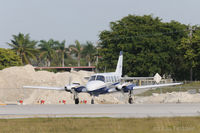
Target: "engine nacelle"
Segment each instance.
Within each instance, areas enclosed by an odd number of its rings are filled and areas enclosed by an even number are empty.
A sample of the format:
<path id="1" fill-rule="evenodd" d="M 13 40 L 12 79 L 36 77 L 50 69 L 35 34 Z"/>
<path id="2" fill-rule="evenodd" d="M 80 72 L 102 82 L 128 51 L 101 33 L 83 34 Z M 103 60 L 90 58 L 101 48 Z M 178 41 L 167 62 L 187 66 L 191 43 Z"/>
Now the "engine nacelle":
<path id="1" fill-rule="evenodd" d="M 123 87 L 120 83 L 119 85 L 116 86 L 116 90 L 119 91 L 121 91 Z"/>
<path id="2" fill-rule="evenodd" d="M 73 89 L 81 85 L 78 83 L 71 83 L 73 84 L 65 85 L 65 91 L 71 92 L 72 90 Z"/>
<path id="3" fill-rule="evenodd" d="M 122 85 L 120 84 L 116 86 L 116 90 L 119 91 L 128 92 L 129 90 L 133 90 L 133 88 L 135 85 L 128 83 L 123 83 Z"/>

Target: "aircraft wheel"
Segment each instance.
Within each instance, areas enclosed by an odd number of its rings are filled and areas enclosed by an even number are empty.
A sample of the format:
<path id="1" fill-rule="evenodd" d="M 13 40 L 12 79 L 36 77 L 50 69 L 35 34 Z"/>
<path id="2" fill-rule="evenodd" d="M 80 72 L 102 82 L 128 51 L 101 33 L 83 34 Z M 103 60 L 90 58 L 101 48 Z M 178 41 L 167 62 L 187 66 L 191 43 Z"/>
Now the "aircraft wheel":
<path id="1" fill-rule="evenodd" d="M 75 100 L 75 104 L 79 104 L 79 99 L 77 97 Z"/>
<path id="2" fill-rule="evenodd" d="M 131 96 L 128 101 L 130 103 L 128 104 L 133 104 L 133 98 Z"/>
<path id="3" fill-rule="evenodd" d="M 94 104 L 94 99 L 91 99 L 91 104 Z"/>

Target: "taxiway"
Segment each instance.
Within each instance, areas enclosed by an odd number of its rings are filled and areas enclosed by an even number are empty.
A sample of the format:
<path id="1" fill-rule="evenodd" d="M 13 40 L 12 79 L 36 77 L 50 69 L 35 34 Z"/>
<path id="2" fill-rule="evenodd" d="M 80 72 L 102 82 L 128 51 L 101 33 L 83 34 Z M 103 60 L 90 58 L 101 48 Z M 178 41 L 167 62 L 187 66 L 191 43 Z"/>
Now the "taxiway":
<path id="1" fill-rule="evenodd" d="M 175 104 L 135 104 L 131 105 L 127 104 L 100 104 L 92 105 L 88 104 L 82 105 L 4 105 L 0 106 L 0 119 L 19 118 L 52 117 L 104 117 L 125 118 L 133 118 L 154 117 L 165 117 L 186 116 L 200 116 L 200 104 L 188 104 L 180 103 L 182 104 L 177 104 L 173 103 Z"/>

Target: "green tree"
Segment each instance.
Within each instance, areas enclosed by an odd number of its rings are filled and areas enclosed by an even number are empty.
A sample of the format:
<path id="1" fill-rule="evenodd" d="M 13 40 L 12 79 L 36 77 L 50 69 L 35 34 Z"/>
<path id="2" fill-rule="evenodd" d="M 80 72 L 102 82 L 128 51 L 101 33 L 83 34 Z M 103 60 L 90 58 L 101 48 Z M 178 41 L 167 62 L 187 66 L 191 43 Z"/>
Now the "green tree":
<path id="1" fill-rule="evenodd" d="M 18 55 L 19 55 L 23 63 L 23 64 L 27 64 L 30 63 L 31 58 L 32 59 L 36 60 L 36 55 L 38 51 L 37 52 L 36 46 L 37 42 L 33 40 L 30 40 L 30 38 L 29 34 L 23 35 L 25 34 L 20 33 L 17 35 L 13 35 L 13 40 L 12 38 L 11 43 L 7 43 L 17 54 Z"/>
<path id="2" fill-rule="evenodd" d="M 79 41 L 77 39 L 75 42 L 75 45 L 73 45 L 69 46 L 70 51 L 73 53 L 74 52 L 76 54 L 78 63 L 78 66 L 80 66 L 80 62 L 81 56 L 83 49 L 83 48 Z"/>
<path id="3" fill-rule="evenodd" d="M 22 64 L 20 57 L 18 55 L 17 56 L 15 52 L 9 49 L 6 49 L 0 48 L 0 70 L 5 68 L 7 67 L 14 66 L 18 66 Z"/>
<path id="4" fill-rule="evenodd" d="M 38 45 L 40 48 L 41 53 L 40 51 L 40 57 L 45 60 L 46 67 L 47 65 L 48 67 L 51 66 L 51 61 L 53 61 L 53 58 L 54 60 L 56 54 L 54 53 L 56 53 L 55 50 L 55 48 L 56 50 L 55 45 L 58 44 L 58 41 L 55 41 L 52 39 L 47 40 L 49 41 L 41 40 L 39 45 Z"/>
<path id="5" fill-rule="evenodd" d="M 88 66 L 91 66 L 91 61 L 92 63 L 95 59 L 97 53 L 95 52 L 97 52 L 95 47 L 92 43 L 92 42 L 87 41 L 86 44 L 87 45 L 84 45 L 82 53 L 85 58 L 86 56 L 87 63 L 88 61 Z"/>
<path id="6" fill-rule="evenodd" d="M 62 42 L 58 42 L 55 47 L 56 48 L 56 52 L 57 52 L 61 60 L 62 67 L 66 66 L 65 65 L 65 57 L 68 56 L 69 58 L 70 54 L 69 48 L 66 48 L 65 46 L 65 42 L 67 41 L 63 40 Z"/>
<path id="7" fill-rule="evenodd" d="M 56 48 L 56 52 L 60 55 L 61 59 L 61 62 L 63 68 L 65 66 L 64 62 L 66 49 L 65 46 L 65 40 L 61 41 L 63 42 L 58 42 L 55 47 Z"/>
<path id="8" fill-rule="evenodd" d="M 192 26 L 194 27 L 189 27 L 193 29 L 189 30 L 188 31 L 188 37 L 186 37 L 182 38 L 181 44 L 178 48 L 182 51 L 185 63 L 187 65 L 186 69 L 186 71 L 188 67 L 190 70 L 190 80 L 192 81 L 194 76 L 193 75 L 193 69 L 194 69 L 198 66 L 200 57 L 200 27 L 196 26 Z M 192 35 L 192 30 L 194 30 L 193 34 Z"/>
<path id="9" fill-rule="evenodd" d="M 155 18 L 150 15 L 138 16 L 133 15 L 129 15 L 125 17 L 118 21 L 110 23 L 110 30 L 106 30 L 101 32 L 99 36 L 100 38 L 99 47 L 102 48 L 98 51 L 102 57 L 98 66 L 98 70 L 102 70 L 106 67 L 107 70 L 112 71 L 114 70 L 117 63 L 118 55 L 121 50 L 124 51 L 124 61 L 123 74 L 127 74 L 129 76 L 152 76 L 157 72 L 162 75 L 164 74 L 171 75 L 176 78 L 176 73 L 181 71 L 176 69 L 180 64 L 176 63 L 180 56 L 180 52 L 177 48 L 181 41 L 182 37 L 186 37 L 184 36 L 188 35 L 184 32 L 187 26 L 175 21 L 171 21 L 170 23 L 166 23 L 162 22 L 160 18 L 156 17 Z"/>

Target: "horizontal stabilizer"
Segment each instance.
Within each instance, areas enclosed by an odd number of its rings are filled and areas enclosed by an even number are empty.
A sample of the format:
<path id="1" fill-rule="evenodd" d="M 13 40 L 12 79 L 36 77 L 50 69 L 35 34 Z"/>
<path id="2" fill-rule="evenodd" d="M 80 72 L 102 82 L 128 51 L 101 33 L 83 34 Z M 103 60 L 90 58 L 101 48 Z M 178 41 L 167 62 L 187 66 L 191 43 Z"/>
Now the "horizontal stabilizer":
<path id="1" fill-rule="evenodd" d="M 23 86 L 23 88 L 35 89 L 39 89 L 50 90 L 54 90 L 65 91 L 65 88 L 63 87 L 52 87 L 38 86 Z"/>

